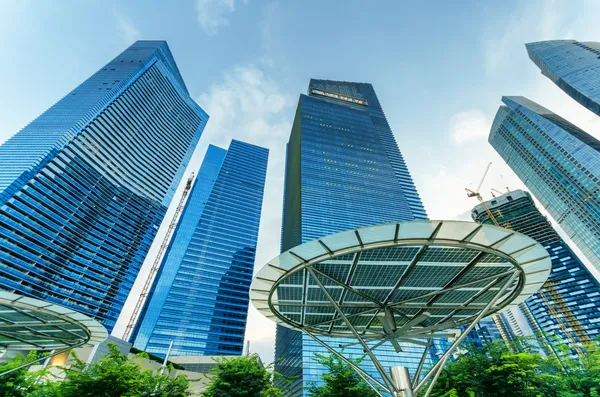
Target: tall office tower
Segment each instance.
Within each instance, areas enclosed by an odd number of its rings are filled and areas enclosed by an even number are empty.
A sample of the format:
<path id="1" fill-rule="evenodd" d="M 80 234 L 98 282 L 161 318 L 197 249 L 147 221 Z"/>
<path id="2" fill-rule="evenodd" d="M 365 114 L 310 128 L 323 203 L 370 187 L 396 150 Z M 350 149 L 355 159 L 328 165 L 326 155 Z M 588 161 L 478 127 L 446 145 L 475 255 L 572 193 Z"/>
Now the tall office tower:
<path id="1" fill-rule="evenodd" d="M 578 42 L 574 40 L 556 40 L 552 41 L 545 41 L 526 44 L 529 57 L 540 69 L 542 73 L 557 85 L 571 97 L 591 111 L 600 116 L 600 43 L 594 42 Z"/>
<path id="2" fill-rule="evenodd" d="M 210 145 L 159 270 L 131 340 L 136 348 L 155 354 L 165 355 L 170 343 L 174 343 L 170 354 L 177 356 L 242 355 L 249 299 L 249 289 L 252 279 L 265 181 L 268 153 L 268 149 L 233 140 L 228 150 Z"/>
<path id="3" fill-rule="evenodd" d="M 600 142 L 577 127 L 548 110 L 523 97 L 503 97 L 503 102 L 507 105 L 500 107 L 493 122 L 489 138 L 491 144 L 561 227 L 596 268 L 600 270 Z"/>
<path id="4" fill-rule="evenodd" d="M 426 219 L 425 211 L 373 88 L 370 84 L 316 80 L 310 80 L 308 94 L 300 96 L 287 150 L 281 250 L 285 251 L 299 244 L 334 233 L 362 226 L 387 222 Z M 277 372 L 297 377 L 291 388 L 291 396 L 302 396 L 304 386 L 320 381 L 319 374 L 325 370 L 314 361 L 314 353 L 326 353 L 325 349 L 302 333 L 278 326 L 275 353 Z M 421 352 L 409 344 L 400 356 L 388 345 L 382 350 L 379 357 L 386 356 L 387 364 L 404 365 L 415 371 Z M 370 361 L 366 360 L 360 365 L 378 379 L 379 375 Z M 345 353 L 363 356 L 362 349 L 348 348 Z"/>
<path id="5" fill-rule="evenodd" d="M 514 190 L 485 203 L 500 225 L 531 237 L 543 245 L 551 255 L 552 271 L 548 280 L 537 293 L 525 301 L 525 310 L 529 309 L 533 315 L 533 319 L 542 331 L 550 335 L 558 337 L 573 347 L 578 344 L 595 340 L 600 329 L 600 285 L 536 207 L 530 195 L 522 190 Z M 531 330 L 523 332 L 522 329 L 528 328 L 528 322 L 525 316 L 518 318 L 520 312 L 513 310 L 507 313 L 513 329 L 517 335 L 530 334 Z M 482 205 L 477 205 L 472 212 L 473 219 L 479 223 L 493 223 Z M 532 324 L 531 328 L 535 329 L 536 324 Z"/>
<path id="6" fill-rule="evenodd" d="M 13 291 L 70 307 L 98 319 L 111 331 L 114 325 L 208 119 L 207 115 L 191 98 L 165 41 L 138 41 L 68 94 L 0 147 L 0 289 Z"/>

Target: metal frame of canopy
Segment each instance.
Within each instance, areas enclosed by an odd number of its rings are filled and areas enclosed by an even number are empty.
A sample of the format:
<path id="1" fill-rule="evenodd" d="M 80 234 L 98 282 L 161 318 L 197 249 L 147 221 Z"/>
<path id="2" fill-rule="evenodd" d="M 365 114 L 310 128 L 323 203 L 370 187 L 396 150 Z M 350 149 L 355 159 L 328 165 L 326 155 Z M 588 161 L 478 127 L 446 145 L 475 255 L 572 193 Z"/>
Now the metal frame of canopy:
<path id="1" fill-rule="evenodd" d="M 432 380 L 425 396 L 430 394 L 437 379 L 452 352 L 482 318 L 521 302 L 536 291 L 548 277 L 551 267 L 548 251 L 528 236 L 495 226 L 453 221 L 413 221 L 371 226 L 342 232 L 311 241 L 288 250 L 270 262 L 258 272 L 251 285 L 251 298 L 255 307 L 266 316 L 284 326 L 304 332 L 349 365 L 378 393 L 387 392 L 395 396 L 412 396 Z M 376 349 L 388 341 L 398 353 L 401 349 L 398 340 L 425 347 L 412 382 L 406 367 L 391 367 L 389 374 L 377 358 Z M 374 365 L 381 380 L 368 373 L 318 336 L 351 337 L 357 341 L 348 345 L 360 345 Z M 455 338 L 449 348 L 421 379 L 429 348 L 434 338 Z M 467 326 L 462 333 L 446 330 L 460 326 Z M 452 292 L 457 297 L 445 302 Z M 313 321 L 318 316 L 326 318 L 321 321 Z"/>

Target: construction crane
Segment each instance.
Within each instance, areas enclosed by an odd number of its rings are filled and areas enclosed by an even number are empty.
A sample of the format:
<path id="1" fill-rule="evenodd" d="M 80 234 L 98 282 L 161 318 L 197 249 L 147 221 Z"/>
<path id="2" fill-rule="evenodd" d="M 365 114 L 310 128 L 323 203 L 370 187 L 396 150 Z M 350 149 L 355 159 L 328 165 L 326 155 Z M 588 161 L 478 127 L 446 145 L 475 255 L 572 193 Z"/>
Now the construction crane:
<path id="1" fill-rule="evenodd" d="M 500 226 L 490 210 L 483 199 L 482 195 L 479 192 L 488 173 L 492 163 L 490 162 L 486 167 L 483 176 L 480 181 L 480 182 L 475 190 L 465 188 L 468 197 L 476 197 L 482 205 L 486 212 L 489 218 L 496 226 Z M 508 348 L 512 351 L 512 348 L 509 343 L 509 337 L 505 331 L 504 326 L 501 321 L 498 315 L 494 314 L 492 318 L 498 329 Z"/>
<path id="2" fill-rule="evenodd" d="M 550 301 L 546 295 L 546 291 L 550 294 L 553 300 L 558 303 L 563 302 L 561 306 L 568 308 L 560 296 L 556 292 L 552 280 L 547 280 L 539 291 L 539 295 L 542 299 L 558 323 L 558 324 L 571 343 L 577 354 L 581 356 L 583 353 L 578 344 L 572 336 L 567 327 L 563 322 L 560 315 L 550 303 Z M 475 191 L 465 188 L 468 197 L 476 197 L 480 202 L 487 214 L 489 219 L 497 226 L 513 230 L 512 225 L 507 222 L 501 226 L 483 199 L 479 191 L 488 173 L 492 163 L 490 162 L 487 166 L 480 182 Z M 508 345 L 508 339 L 504 337 L 506 333 L 502 329 L 503 325 L 497 315 L 492 316 L 494 321 Z M 527 316 L 533 319 L 533 315 L 525 304 L 520 304 L 519 307 L 525 312 Z M 546 341 L 550 348 L 550 350 L 556 357 L 556 353 L 550 343 Z M 566 315 L 566 320 L 570 322 L 575 316 L 571 315 Z M 537 331 L 542 331 L 535 321 Z M 582 326 L 576 327 L 571 327 L 578 330 Z M 495 189 L 491 189 L 499 193 L 504 194 Z"/>
<path id="3" fill-rule="evenodd" d="M 169 244 L 172 235 L 175 229 L 189 193 L 194 179 L 194 173 L 191 174 L 187 181 L 183 192 L 167 230 L 165 236 L 156 256 L 144 285 L 131 316 L 128 324 L 123 335 L 123 340 L 128 341 L 135 326 L 141 310 L 146 300 L 155 277 L 159 269 L 164 254 Z"/>
<path id="4" fill-rule="evenodd" d="M 482 178 L 479 184 L 475 190 L 470 190 L 472 189 L 465 188 L 468 197 L 476 197 L 484 208 L 489 217 L 496 226 L 500 226 L 491 212 L 487 206 L 481 195 L 479 191 L 488 173 L 492 163 L 490 162 L 487 166 L 484 173 Z"/>
<path id="5" fill-rule="evenodd" d="M 492 196 L 495 197 L 496 197 L 494 193 L 499 193 L 497 194 L 503 195 L 504 193 L 494 188 L 492 188 L 491 191 Z M 508 188 L 507 191 L 508 193 Z"/>

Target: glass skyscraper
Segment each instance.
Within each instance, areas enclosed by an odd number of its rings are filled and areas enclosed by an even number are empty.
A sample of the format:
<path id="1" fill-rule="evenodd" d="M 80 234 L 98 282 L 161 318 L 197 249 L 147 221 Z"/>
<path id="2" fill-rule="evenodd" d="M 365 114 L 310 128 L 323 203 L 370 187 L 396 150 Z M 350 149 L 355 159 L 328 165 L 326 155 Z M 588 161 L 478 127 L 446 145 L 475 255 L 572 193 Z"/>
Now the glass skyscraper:
<path id="1" fill-rule="evenodd" d="M 287 149 L 281 250 L 285 251 L 299 244 L 334 233 L 362 226 L 388 222 L 427 219 L 426 213 L 374 90 L 370 84 L 321 80 L 312 80 L 309 85 L 308 94 L 300 97 Z M 276 371 L 289 376 L 297 377 L 291 386 L 289 396 L 302 396 L 305 387 L 320 381 L 319 374 L 326 370 L 314 361 L 314 353 L 326 353 L 325 349 L 300 332 L 278 326 L 275 351 Z M 412 345 L 403 345 L 403 353 L 397 354 L 390 345 L 385 345 L 378 353 L 385 365 L 404 365 L 414 372 L 423 349 Z M 379 375 L 370 361 L 366 358 L 360 366 L 378 379 Z M 363 350 L 354 347 L 344 349 L 345 354 L 363 357 Z M 340 339 L 340 345 L 348 342 Z M 329 345 L 338 343 L 330 340 Z"/>
<path id="2" fill-rule="evenodd" d="M 172 340 L 172 356 L 183 356 L 242 355 L 249 299 L 249 289 L 252 279 L 265 182 L 268 150 L 251 144 L 233 140 L 227 150 L 210 145 L 161 265 L 131 340 L 136 348 L 160 355 L 165 355 Z"/>
<path id="3" fill-rule="evenodd" d="M 191 98 L 165 41 L 138 41 L 77 87 L 0 147 L 0 288 L 67 306 L 100 320 L 110 332 L 114 325 L 208 119 L 207 115 Z"/>
<path id="4" fill-rule="evenodd" d="M 531 60 L 540 68 L 541 72 L 557 85 L 571 97 L 591 111 L 600 116 L 600 43 L 594 42 L 580 42 L 573 40 L 554 40 L 525 44 Z"/>
<path id="5" fill-rule="evenodd" d="M 524 302 L 533 315 L 533 320 L 537 324 L 529 324 L 532 329 L 538 328 L 548 334 L 559 338 L 572 347 L 596 339 L 600 330 L 600 284 L 557 233 L 548 221 L 538 210 L 529 194 L 521 190 L 514 190 L 486 202 L 488 208 L 501 226 L 525 234 L 542 244 L 551 255 L 552 269 L 550 277 L 538 292 Z M 472 210 L 472 218 L 479 223 L 493 223 L 482 204 Z M 517 318 L 510 321 L 516 334 L 522 334 Z"/>
<path id="6" fill-rule="evenodd" d="M 503 97 L 503 102 L 507 105 L 500 107 L 493 122 L 489 138 L 491 144 L 545 208 L 596 268 L 600 270 L 600 142 L 582 130 L 550 111 L 523 97 Z"/>

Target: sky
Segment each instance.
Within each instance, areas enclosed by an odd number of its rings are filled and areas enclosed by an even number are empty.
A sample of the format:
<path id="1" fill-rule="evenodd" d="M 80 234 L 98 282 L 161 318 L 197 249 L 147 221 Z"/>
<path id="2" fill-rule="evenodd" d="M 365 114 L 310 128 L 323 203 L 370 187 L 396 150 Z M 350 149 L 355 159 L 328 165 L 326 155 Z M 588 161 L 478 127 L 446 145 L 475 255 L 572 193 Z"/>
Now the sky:
<path id="1" fill-rule="evenodd" d="M 600 2 L 594 0 L 546 1 L 413 1 L 305 0 L 301 1 L 251 0 L 182 0 L 177 2 L 96 0 L 30 1 L 0 0 L 0 144 L 138 39 L 167 40 L 191 95 L 211 116 L 187 173 L 197 170 L 209 143 L 224 147 L 234 138 L 270 148 L 270 155 L 255 271 L 279 254 L 285 150 L 299 95 L 306 92 L 310 78 L 366 82 L 373 84 L 430 218 L 468 220 L 476 199 L 466 197 L 464 187 L 476 187 L 488 163 L 492 163 L 481 192 L 489 200 L 492 187 L 498 190 L 524 188 L 519 180 L 487 142 L 490 126 L 503 95 L 525 95 L 600 139 L 600 118 L 583 108 L 542 75 L 526 55 L 525 42 L 558 39 L 600 41 Z M 259 353 L 265 362 L 273 361 L 274 325 L 250 306 L 246 339 L 251 341 L 250 351 Z M 166 229 L 164 221 L 114 333 L 120 337 Z M 173 204 L 165 220 L 173 213 Z"/>

